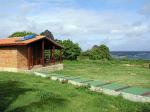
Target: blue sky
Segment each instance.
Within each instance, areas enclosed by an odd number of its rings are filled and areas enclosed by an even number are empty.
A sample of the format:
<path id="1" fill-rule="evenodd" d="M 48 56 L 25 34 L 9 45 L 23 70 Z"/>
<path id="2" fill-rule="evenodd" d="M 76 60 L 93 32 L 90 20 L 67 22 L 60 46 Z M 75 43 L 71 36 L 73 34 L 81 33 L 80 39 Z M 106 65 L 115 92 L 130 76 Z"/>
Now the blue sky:
<path id="1" fill-rule="evenodd" d="M 39 33 L 47 29 L 51 31 L 57 39 L 70 39 L 79 44 L 83 50 L 88 49 L 97 43 L 97 45 L 104 44 L 108 45 L 111 51 L 149 51 L 150 49 L 150 0 L 4 0 L 0 0 L 0 23 L 1 21 L 0 30 L 0 39 L 9 36 L 12 32 L 19 31 L 30 31 L 34 32 Z"/>

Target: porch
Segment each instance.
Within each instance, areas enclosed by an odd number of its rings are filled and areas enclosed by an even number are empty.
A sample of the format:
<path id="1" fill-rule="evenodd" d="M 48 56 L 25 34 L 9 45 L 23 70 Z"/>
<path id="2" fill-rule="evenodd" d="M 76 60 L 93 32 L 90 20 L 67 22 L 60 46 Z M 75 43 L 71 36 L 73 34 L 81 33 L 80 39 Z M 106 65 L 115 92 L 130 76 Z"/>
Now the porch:
<path id="1" fill-rule="evenodd" d="M 28 57 L 27 55 L 28 65 L 28 70 L 33 70 L 31 69 L 35 70 L 35 69 L 39 70 L 41 68 L 50 68 L 48 69 L 54 68 L 52 69 L 58 68 L 62 68 L 60 69 L 64 68 L 61 66 L 63 65 L 62 62 L 62 46 L 61 46 L 55 42 L 51 40 L 50 42 L 48 38 L 44 38 L 44 39 L 38 41 L 30 44 L 27 47 L 27 51 Z M 56 54 L 57 52 L 57 56 L 56 58 Z M 56 66 L 57 65 L 59 66 Z M 51 66 L 53 67 L 50 67 Z"/>

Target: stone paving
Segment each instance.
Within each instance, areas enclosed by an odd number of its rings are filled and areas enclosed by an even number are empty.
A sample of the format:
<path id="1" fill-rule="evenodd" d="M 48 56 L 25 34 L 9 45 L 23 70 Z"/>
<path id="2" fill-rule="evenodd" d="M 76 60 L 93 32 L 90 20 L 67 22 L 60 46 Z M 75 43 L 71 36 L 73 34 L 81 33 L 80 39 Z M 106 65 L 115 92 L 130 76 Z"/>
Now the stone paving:
<path id="1" fill-rule="evenodd" d="M 150 88 L 143 88 L 133 87 L 125 85 L 119 84 L 112 82 L 106 82 L 98 80 L 89 79 L 83 78 L 79 76 L 59 75 L 61 74 L 51 74 L 39 72 L 34 72 L 35 75 L 43 77 L 50 77 L 50 79 L 54 80 L 58 80 L 58 81 L 72 84 L 78 86 L 82 86 L 89 87 L 90 90 L 98 92 L 101 92 L 108 95 L 118 96 L 118 95 L 123 97 L 124 98 L 132 101 L 141 102 L 150 102 Z"/>

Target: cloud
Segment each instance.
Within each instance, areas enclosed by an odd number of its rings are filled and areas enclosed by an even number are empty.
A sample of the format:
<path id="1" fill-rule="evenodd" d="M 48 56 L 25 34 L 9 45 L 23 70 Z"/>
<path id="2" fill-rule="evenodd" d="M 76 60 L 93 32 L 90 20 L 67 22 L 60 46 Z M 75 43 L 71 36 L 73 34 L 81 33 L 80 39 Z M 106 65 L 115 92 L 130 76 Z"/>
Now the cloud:
<path id="1" fill-rule="evenodd" d="M 145 5 L 141 8 L 140 13 L 147 16 L 148 18 L 150 15 L 150 2 L 149 2 L 145 4 L 143 4 Z"/>
<path id="2" fill-rule="evenodd" d="M 136 13 L 131 11 L 123 10 L 108 10 L 104 9 L 100 11 L 93 9 L 93 10 L 86 8 L 80 8 L 75 0 L 46 0 L 42 1 L 38 0 L 33 0 L 29 2 L 29 0 L 25 1 L 22 0 L 18 2 L 18 1 L 11 3 L 6 0 L 4 4 L 8 5 L 7 6 L 5 12 L 2 11 L 2 8 L 0 8 L 0 20 L 1 24 L 0 31 L 0 37 L 7 36 L 13 32 L 26 30 L 27 31 L 32 31 L 38 33 L 42 32 L 43 30 L 48 29 L 53 32 L 54 36 L 60 39 L 67 39 L 69 38 L 75 42 L 78 42 L 84 50 L 89 48 L 96 44 L 107 44 L 111 50 L 132 50 L 137 50 L 140 48 L 144 50 L 150 49 L 149 44 L 150 40 L 148 35 L 150 35 L 150 22 L 142 16 L 149 15 L 149 10 L 147 5 L 142 8 L 140 13 Z M 15 7 L 12 10 L 8 9 L 11 6 Z M 138 41 L 141 43 L 137 45 Z M 121 4 L 121 2 L 118 3 Z"/>

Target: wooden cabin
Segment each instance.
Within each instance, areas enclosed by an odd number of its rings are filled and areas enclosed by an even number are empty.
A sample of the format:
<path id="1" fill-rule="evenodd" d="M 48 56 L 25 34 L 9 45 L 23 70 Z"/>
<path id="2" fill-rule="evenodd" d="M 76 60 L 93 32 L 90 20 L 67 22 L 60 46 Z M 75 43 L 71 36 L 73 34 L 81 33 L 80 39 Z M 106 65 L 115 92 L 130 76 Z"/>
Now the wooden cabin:
<path id="1" fill-rule="evenodd" d="M 34 66 L 40 65 L 38 67 L 51 66 L 56 64 L 55 55 L 55 51 L 56 49 L 59 50 L 59 62 L 56 63 L 62 64 L 62 49 L 64 48 L 53 40 L 45 36 L 38 35 L 33 38 L 27 39 L 23 39 L 23 37 L 17 38 L 19 37 L 15 38 L 0 39 L 0 70 L 3 71 L 11 71 L 26 70 L 30 70 L 34 68 Z M 45 50 L 49 51 L 50 54 L 49 59 L 45 59 L 44 52 Z"/>

